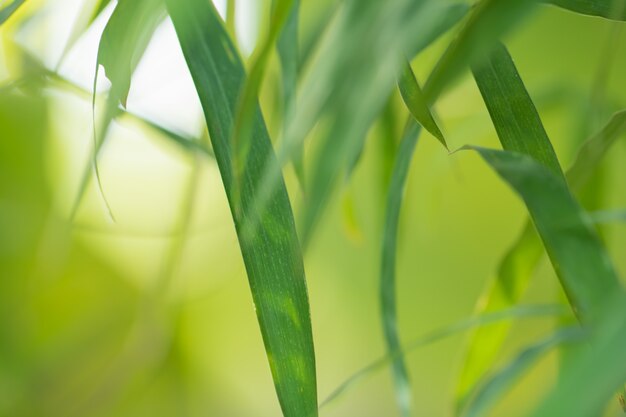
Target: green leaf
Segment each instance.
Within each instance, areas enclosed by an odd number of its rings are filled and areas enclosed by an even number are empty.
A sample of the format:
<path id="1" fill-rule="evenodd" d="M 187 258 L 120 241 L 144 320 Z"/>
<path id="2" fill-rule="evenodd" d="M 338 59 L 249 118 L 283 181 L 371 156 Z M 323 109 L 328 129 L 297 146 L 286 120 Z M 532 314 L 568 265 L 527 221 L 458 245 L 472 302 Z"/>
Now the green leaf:
<path id="1" fill-rule="evenodd" d="M 402 56 L 441 34 L 448 26 L 447 13 L 453 8 L 438 1 L 413 2 L 404 0 L 395 0 L 388 2 L 370 2 L 352 1 L 345 4 L 331 33 L 317 55 L 316 68 L 309 71 L 310 77 L 303 81 L 299 103 L 294 116 L 291 120 L 279 158 L 281 164 L 290 155 L 301 147 L 306 136 L 317 120 L 323 115 L 328 127 L 319 144 L 319 151 L 312 165 L 312 180 L 307 189 L 307 199 L 302 220 L 301 234 L 304 246 L 309 242 L 314 227 L 321 215 L 344 168 L 344 160 L 354 161 L 364 142 L 368 130 L 382 109 L 397 77 L 402 67 Z M 369 48 L 353 48 L 354 44 L 366 44 Z M 271 185 L 272 174 L 268 173 L 265 181 Z"/>
<path id="2" fill-rule="evenodd" d="M 626 378 L 626 311 L 626 295 L 623 288 L 619 288 L 612 294 L 608 294 L 603 301 L 604 306 L 597 320 L 597 325 L 591 328 L 592 335 L 585 349 L 572 349 L 572 364 L 563 370 L 563 377 L 558 379 L 556 386 L 544 398 L 537 408 L 528 416 L 533 417 L 551 417 L 556 416 L 583 417 L 603 415 L 603 410 L 618 390 L 622 389 Z"/>
<path id="3" fill-rule="evenodd" d="M 488 281 L 488 285 L 477 306 L 477 312 L 493 311 L 509 307 L 519 302 L 528 285 L 531 277 L 544 252 L 532 222 L 528 220 L 518 238 L 508 251 L 500 263 L 495 278 Z M 487 371 L 499 352 L 510 328 L 509 322 L 477 330 L 470 338 L 457 390 L 457 400 L 461 406 L 465 396 L 482 375 Z M 595 171 L 610 148 L 626 131 L 626 109 L 613 115 L 605 127 L 583 144 L 572 166 L 565 175 L 571 188 L 576 192 L 580 191 Z"/>
<path id="4" fill-rule="evenodd" d="M 441 57 L 424 87 L 424 93 L 429 103 L 434 103 L 444 89 L 453 81 L 478 57 L 491 50 L 492 46 L 504 35 L 511 30 L 529 14 L 538 0 L 483 0 L 477 4 L 463 27 Z"/>
<path id="5" fill-rule="evenodd" d="M 266 210 L 258 211 L 254 204 L 258 191 L 258 180 L 267 165 L 275 163 L 270 140 L 259 107 L 255 104 L 250 150 L 247 154 L 246 169 L 242 171 L 240 199 L 234 199 L 235 180 L 232 167 L 234 155 L 231 140 L 239 98 L 245 83 L 244 68 L 217 12 L 211 4 L 203 0 L 168 0 L 167 5 L 185 57 L 202 103 L 212 143 L 232 213 L 269 362 L 278 396 L 284 416 L 317 416 L 317 405 L 315 360 L 307 292 L 302 258 L 296 234 L 292 211 L 283 180 L 271 195 Z M 243 221 L 249 218 L 257 219 L 259 226 L 255 234 L 246 235 L 243 231 Z"/>
<path id="6" fill-rule="evenodd" d="M 397 323 L 396 290 L 396 251 L 398 227 L 401 207 L 411 160 L 416 146 L 421 126 L 410 119 L 405 129 L 403 138 L 397 151 L 387 198 L 386 218 L 384 227 L 381 259 L 380 290 L 381 313 L 386 345 L 389 352 L 401 351 L 401 346 Z M 408 373 L 402 357 L 398 356 L 393 361 L 392 369 L 397 403 L 403 416 L 411 416 L 411 390 Z"/>
<path id="7" fill-rule="evenodd" d="M 403 69 L 399 78 L 398 85 L 401 95 L 407 107 L 414 118 L 418 122 L 427 130 L 440 141 L 440 142 L 447 150 L 447 145 L 444 137 L 433 117 L 425 97 L 421 89 L 413 72 L 409 62 L 405 62 Z"/>
<path id="8" fill-rule="evenodd" d="M 514 319 L 556 316 L 561 316 L 567 313 L 560 305 L 530 305 L 528 306 L 518 306 L 503 310 L 480 315 L 464 319 L 453 324 L 430 332 L 405 344 L 404 349 L 390 352 L 360 369 L 348 378 L 335 389 L 320 404 L 320 409 L 327 407 L 363 380 L 371 376 L 377 371 L 393 361 L 398 357 L 404 357 L 415 350 L 477 327 L 492 326 L 497 323 Z"/>
<path id="9" fill-rule="evenodd" d="M 25 0 L 14 0 L 14 1 L 1 9 L 0 10 L 0 25 L 1 25 L 7 21 L 25 2 Z"/>
<path id="10" fill-rule="evenodd" d="M 57 67 L 62 63 L 67 54 L 75 44 L 80 37 L 88 28 L 110 2 L 110 0 L 87 0 L 84 1 L 81 9 L 74 23 L 68 39 L 60 58 Z"/>
<path id="11" fill-rule="evenodd" d="M 579 205 L 570 192 L 565 182 L 543 165 L 528 156 L 516 152 L 492 150 L 472 146 L 501 177 L 521 196 L 525 203 L 563 288 L 576 315 L 585 322 L 594 323 L 606 297 L 620 288 L 618 279 L 612 263 L 587 214 Z"/>
<path id="12" fill-rule="evenodd" d="M 608 19 L 626 21 L 626 0 L 542 0 L 545 2 L 577 13 L 594 16 L 603 17 Z"/>
<path id="13" fill-rule="evenodd" d="M 505 367 L 487 380 L 478 390 L 469 403 L 467 408 L 462 415 L 464 417 L 476 417 L 488 415 L 489 410 L 503 394 L 507 392 L 520 377 L 542 357 L 552 349 L 566 342 L 580 341 L 585 332 L 581 329 L 576 327 L 559 330 L 547 338 L 525 349 L 512 361 Z"/>
<path id="14" fill-rule="evenodd" d="M 556 154 L 546 133 L 538 113 L 505 46 L 501 43 L 497 43 L 485 60 L 473 66 L 472 71 L 490 115 L 502 146 L 506 150 L 518 152 L 530 156 L 548 168 L 556 175 L 564 179 Z"/>
<path id="15" fill-rule="evenodd" d="M 162 0 L 120 0 L 105 27 L 99 45 L 93 87 L 92 110 L 94 114 L 93 127 L 94 145 L 92 162 L 85 169 L 70 217 L 74 219 L 92 176 L 95 171 L 96 180 L 111 218 L 113 218 L 112 211 L 104 195 L 98 168 L 98 157 L 106 141 L 107 132 L 114 118 L 118 113 L 118 107 L 120 103 L 125 107 L 128 94 L 130 89 L 131 77 L 151 38 L 158 25 L 165 17 L 165 11 Z M 98 129 L 95 119 L 96 91 L 99 65 L 104 67 L 107 78 L 111 81 L 111 87 L 106 100 L 104 116 Z"/>

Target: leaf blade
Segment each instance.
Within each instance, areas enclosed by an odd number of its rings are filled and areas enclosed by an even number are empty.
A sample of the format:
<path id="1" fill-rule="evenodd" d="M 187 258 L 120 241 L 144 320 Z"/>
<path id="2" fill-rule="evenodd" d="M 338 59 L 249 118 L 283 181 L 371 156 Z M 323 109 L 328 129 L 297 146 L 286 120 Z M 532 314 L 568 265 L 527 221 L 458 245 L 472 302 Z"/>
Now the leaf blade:
<path id="1" fill-rule="evenodd" d="M 253 202 L 258 191 L 258 176 L 274 158 L 270 140 L 257 104 L 254 109 L 253 138 L 246 162 L 248 168 L 243 171 L 241 200 L 234 199 L 234 180 L 232 166 L 234 155 L 230 139 L 234 126 L 239 97 L 246 81 L 243 66 L 214 7 L 203 0 L 168 0 L 167 5 L 186 59 L 201 99 L 215 154 L 227 194 L 239 241 L 276 390 L 284 416 L 317 416 L 317 395 L 314 350 L 303 262 L 298 243 L 290 204 L 283 180 L 273 194 L 266 211 L 258 212 Z M 259 217 L 260 226 L 254 235 L 244 234 L 243 222 L 246 217 Z"/>

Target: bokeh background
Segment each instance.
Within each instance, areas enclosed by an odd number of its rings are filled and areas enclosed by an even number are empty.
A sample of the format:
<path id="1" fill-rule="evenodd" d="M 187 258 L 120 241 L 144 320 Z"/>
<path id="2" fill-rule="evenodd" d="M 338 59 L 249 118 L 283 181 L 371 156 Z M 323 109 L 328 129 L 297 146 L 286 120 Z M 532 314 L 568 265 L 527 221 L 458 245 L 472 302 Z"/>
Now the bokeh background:
<path id="1" fill-rule="evenodd" d="M 159 27 L 133 78 L 127 111 L 114 122 L 99 162 L 103 191 L 116 219 L 110 217 L 95 182 L 91 184 L 73 223 L 68 220 L 84 169 L 89 164 L 92 139 L 91 94 L 99 36 L 112 10 L 112 4 L 68 50 L 72 27 L 85 0 L 31 0 L 0 29 L 0 416 L 134 416 L 280 416 L 236 236 L 217 167 L 213 159 L 177 145 L 149 124 L 156 124 L 189 138 L 206 139 L 200 105 L 169 19 Z M 406 341 L 471 315 L 479 295 L 526 218 L 522 203 L 477 156 L 464 152 L 448 155 L 430 135 L 423 133 L 413 160 L 400 225 L 398 284 L 400 332 Z M 357 168 L 335 194 L 305 256 L 317 358 L 319 393 L 322 400 L 348 376 L 385 353 L 378 304 L 379 259 L 386 187 L 391 162 L 406 114 L 397 92 L 389 100 L 386 114 L 372 128 Z M 618 24 L 543 6 L 505 39 L 563 165 L 568 167 L 579 144 L 626 104 L 626 34 Z M 415 351 L 408 356 L 417 416 L 452 416 L 452 395 L 461 362 L 464 337 L 460 335 Z M 452 150 L 469 143 L 497 147 L 498 140 L 475 84 L 466 75 L 437 103 L 436 110 Z M 320 411 L 322 416 L 396 416 L 389 369 L 383 369 L 355 385 L 348 393 Z M 582 200 L 589 210 L 626 208 L 626 145 L 620 141 L 609 154 Z M 500 403 L 492 415 L 522 416 L 559 375 L 557 352 L 541 361 Z M 260 31 L 267 30 L 269 3 L 255 0 L 237 1 L 237 32 L 241 53 L 246 58 L 253 50 Z M 261 104 L 274 140 L 280 133 L 280 70 L 274 56 L 262 91 Z M 554 327 L 556 321 L 543 318 L 516 323 L 499 363 Z M 559 286 L 549 264 L 544 260 L 523 302 L 552 303 L 561 301 Z M 626 225 L 613 223 L 601 229 L 621 276 L 626 276 Z M 304 0 L 301 11 L 303 44 L 309 41 L 333 2 Z M 412 62 L 419 79 L 423 82 L 453 34 L 448 34 Z M 284 171 L 297 215 L 303 198 L 290 166 Z M 99 76 L 96 112 L 109 83 Z M 616 401 L 607 408 L 606 416 L 621 415 Z"/>

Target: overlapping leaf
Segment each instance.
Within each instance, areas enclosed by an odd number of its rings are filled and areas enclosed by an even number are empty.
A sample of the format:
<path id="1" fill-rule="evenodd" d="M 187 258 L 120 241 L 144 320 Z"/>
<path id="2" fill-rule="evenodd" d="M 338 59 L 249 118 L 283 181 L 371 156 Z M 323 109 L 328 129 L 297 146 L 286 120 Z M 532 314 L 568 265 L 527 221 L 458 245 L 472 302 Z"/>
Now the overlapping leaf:
<path id="1" fill-rule="evenodd" d="M 265 210 L 259 212 L 254 204 L 258 191 L 258 179 L 268 164 L 275 163 L 270 140 L 258 104 L 255 103 L 250 145 L 240 179 L 241 192 L 239 198 L 233 197 L 236 187 L 232 164 L 235 156 L 231 140 L 239 98 L 245 83 L 245 75 L 243 66 L 220 18 L 213 6 L 203 0 L 168 0 L 167 5 L 184 54 L 202 103 L 216 157 L 231 209 L 269 362 L 278 396 L 284 415 L 288 417 L 317 416 L 317 404 L 315 362 L 307 292 L 302 258 L 297 238 L 290 204 L 283 180 L 270 196 L 270 201 Z M 250 218 L 256 219 L 260 225 L 254 235 L 246 235 L 243 231 L 243 221 Z"/>
<path id="2" fill-rule="evenodd" d="M 626 20 L 626 0 L 543 0 L 543 1 L 568 10 L 582 14 L 601 17 L 616 20 Z"/>
<path id="3" fill-rule="evenodd" d="M 0 25 L 1 25 L 7 21 L 25 2 L 27 0 L 15 0 L 1 9 L 0 10 Z"/>

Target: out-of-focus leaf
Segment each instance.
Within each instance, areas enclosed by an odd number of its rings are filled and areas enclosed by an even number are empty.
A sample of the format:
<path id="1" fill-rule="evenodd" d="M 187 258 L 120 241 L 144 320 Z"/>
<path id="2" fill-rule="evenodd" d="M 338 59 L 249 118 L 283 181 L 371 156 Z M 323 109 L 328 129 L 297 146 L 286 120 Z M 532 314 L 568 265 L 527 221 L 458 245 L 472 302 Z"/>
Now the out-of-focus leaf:
<path id="1" fill-rule="evenodd" d="M 477 4 L 463 27 L 444 53 L 440 59 L 424 87 L 424 93 L 429 103 L 434 103 L 444 89 L 462 73 L 476 58 L 489 51 L 496 42 L 505 34 L 512 29 L 529 14 L 538 0 L 484 0 Z"/>
<path id="2" fill-rule="evenodd" d="M 442 145 L 447 149 L 447 145 L 444 137 L 436 122 L 433 117 L 428 104 L 419 84 L 413 72 L 409 62 L 406 62 L 399 78 L 398 85 L 401 95 L 407 107 L 414 118 L 418 122 L 428 131 L 439 140 Z"/>
<path id="3" fill-rule="evenodd" d="M 398 357 L 404 357 L 415 350 L 474 328 L 490 325 L 503 321 L 526 318 L 561 316 L 567 313 L 560 305 L 530 305 L 528 306 L 520 306 L 467 318 L 451 325 L 436 330 L 415 339 L 406 344 L 402 350 L 387 353 L 378 359 L 365 366 L 348 378 L 327 396 L 320 404 L 320 408 L 328 407 L 346 392 L 364 379 L 372 375 L 378 370 L 390 363 Z"/>
<path id="4" fill-rule="evenodd" d="M 497 42 L 490 54 L 479 64 L 473 65 L 473 73 L 502 145 L 505 150 L 520 152 L 535 159 L 564 181 L 562 171 L 556 155 L 535 107 L 505 46 Z M 488 295 L 479 302 L 478 311 L 492 311 L 510 306 L 519 298 L 525 287 L 524 283 L 532 273 L 543 252 L 541 245 L 532 224 L 528 221 L 515 248 L 507 253 L 499 267 L 497 282 Z M 458 382 L 456 398 L 458 408 L 463 408 L 467 395 L 475 384 L 492 364 L 506 335 L 509 325 L 505 322 L 502 325 L 481 329 L 472 336 Z"/>
<path id="5" fill-rule="evenodd" d="M 618 222 L 626 222 L 626 210 L 604 210 L 600 211 L 589 212 L 589 216 L 594 223 L 598 223 L 602 224 Z"/>
<path id="6" fill-rule="evenodd" d="M 626 20 L 626 0 L 541 0 L 543 1 L 574 12 L 587 15 L 602 17 L 614 20 Z"/>
<path id="7" fill-rule="evenodd" d="M 569 366 L 563 369 L 563 377 L 559 379 L 556 385 L 535 410 L 527 415 L 531 417 L 547 417 L 560 416 L 577 417 L 600 416 L 606 405 L 623 386 L 626 376 L 626 309 L 626 295 L 623 288 L 618 288 L 611 294 L 607 294 L 603 301 L 603 307 L 596 321 L 597 325 L 591 328 L 592 335 L 585 349 L 572 349 L 572 359 Z"/>
<path id="8" fill-rule="evenodd" d="M 294 0 L 276 0 L 273 9 L 268 33 L 254 52 L 249 76 L 244 81 L 244 86 L 239 97 L 235 115 L 235 121 L 231 140 L 234 153 L 233 166 L 235 182 L 234 198 L 239 199 L 240 181 L 243 175 L 246 159 L 251 146 L 252 134 L 256 109 L 258 105 L 258 93 L 262 83 L 271 51 L 279 36 L 285 23 L 290 15 Z"/>
<path id="9" fill-rule="evenodd" d="M 242 175 L 240 200 L 235 199 L 233 194 L 235 185 L 232 166 L 234 155 L 230 140 L 239 98 L 245 83 L 244 68 L 217 12 L 211 4 L 203 0 L 168 0 L 167 5 L 184 54 L 203 106 L 211 139 L 233 217 L 269 362 L 278 396 L 284 416 L 317 416 L 317 397 L 315 361 L 308 300 L 303 263 L 290 204 L 285 186 L 282 180 L 272 194 L 266 210 L 258 211 L 254 204 L 258 191 L 258 179 L 268 164 L 275 163 L 270 140 L 259 107 L 255 104 L 250 149 Z M 259 226 L 253 235 L 243 234 L 243 221 L 249 218 L 257 219 Z"/>
<path id="10" fill-rule="evenodd" d="M 294 112 L 296 96 L 296 91 L 299 67 L 299 48 L 298 44 L 299 34 L 299 22 L 300 0 L 293 0 L 291 11 L 277 41 L 277 48 L 281 66 L 283 97 L 283 133 L 286 129 L 287 121 Z M 293 157 L 293 165 L 301 187 L 305 186 L 304 171 L 304 161 L 303 148 Z M 274 0 L 275 8 L 278 4 L 278 0 Z"/>
<path id="11" fill-rule="evenodd" d="M 88 28 L 110 2 L 110 0 L 85 0 L 83 3 L 69 36 L 59 61 L 59 65 L 80 37 Z"/>
<path id="12" fill-rule="evenodd" d="M 273 167 L 263 177 L 263 188 L 270 191 L 282 167 L 302 146 L 306 136 L 321 117 L 325 117 L 328 128 L 322 138 L 318 153 L 313 164 L 312 182 L 307 187 L 307 198 L 302 223 L 302 239 L 305 246 L 309 240 L 312 230 L 325 206 L 336 182 L 345 166 L 344 160 L 353 160 L 361 147 L 369 128 L 383 107 L 402 64 L 401 57 L 408 51 L 414 50 L 427 39 L 433 39 L 433 34 L 441 33 L 441 27 L 447 25 L 447 14 L 452 6 L 436 1 L 415 2 L 404 0 L 394 0 L 386 2 L 363 2 L 354 0 L 343 4 L 318 50 L 316 56 L 302 82 L 297 106 L 294 117 L 290 119 L 283 145 L 278 153 L 280 165 Z"/>
<path id="13" fill-rule="evenodd" d="M 78 193 L 71 212 L 71 219 L 75 216 L 94 172 L 99 188 L 111 217 L 112 212 L 103 193 L 97 162 L 98 156 L 105 142 L 108 129 L 116 114 L 120 103 L 125 107 L 127 97 L 129 92 L 132 74 L 144 52 L 157 26 L 165 16 L 165 10 L 162 0 L 120 0 L 103 31 L 99 46 L 94 81 L 92 107 L 95 114 L 96 87 L 99 65 L 103 66 L 107 77 L 112 84 L 106 100 L 104 115 L 99 128 L 95 124 L 95 115 L 93 128 L 94 142 L 93 159 L 87 167 L 80 183 Z"/>
<path id="14" fill-rule="evenodd" d="M 413 153 L 416 146 L 421 126 L 411 119 L 405 129 L 404 135 L 397 152 L 387 198 L 386 216 L 382 244 L 380 282 L 380 291 L 381 313 L 384 333 L 388 351 L 393 352 L 402 350 L 397 323 L 396 288 L 396 253 L 398 226 L 406 182 Z M 392 371 L 395 387 L 396 401 L 403 416 L 411 416 L 411 390 L 408 373 L 402 355 L 393 359 Z"/>
<path id="15" fill-rule="evenodd" d="M 487 415 L 490 409 L 503 394 L 507 392 L 520 377 L 542 357 L 552 349 L 566 342 L 579 341 L 585 333 L 581 328 L 576 327 L 559 330 L 549 337 L 523 350 L 517 357 L 501 370 L 487 380 L 478 390 L 469 403 L 462 415 L 465 417 L 477 417 Z"/>
<path id="16" fill-rule="evenodd" d="M 493 311 L 509 307 L 519 302 L 528 285 L 531 277 L 544 252 L 543 248 L 530 218 L 526 223 L 521 234 L 509 249 L 499 265 L 495 278 L 488 281 L 488 285 L 477 306 L 477 312 Z M 486 328 L 482 328 L 472 334 L 469 342 L 457 392 L 457 400 L 462 403 L 464 396 L 488 369 L 500 350 L 510 328 L 510 323 L 503 323 Z M 578 192 L 583 188 L 610 148 L 626 131 L 626 110 L 615 113 L 606 125 L 596 134 L 583 144 L 573 164 L 566 174 L 567 181 L 573 191 Z"/>
<path id="17" fill-rule="evenodd" d="M 24 4 L 25 0 L 14 0 L 13 2 L 0 9 L 0 25 L 1 25 L 7 21 L 19 8 L 21 6 Z"/>
<path id="18" fill-rule="evenodd" d="M 489 164 L 523 199 L 571 305 L 576 315 L 585 323 L 594 323 L 604 302 L 611 294 L 620 289 L 619 282 L 614 267 L 587 214 L 578 204 L 563 181 L 546 167 L 528 156 L 514 152 L 473 147 Z"/>

